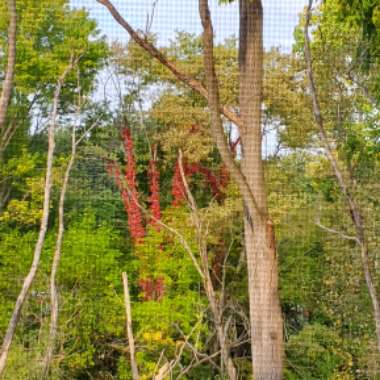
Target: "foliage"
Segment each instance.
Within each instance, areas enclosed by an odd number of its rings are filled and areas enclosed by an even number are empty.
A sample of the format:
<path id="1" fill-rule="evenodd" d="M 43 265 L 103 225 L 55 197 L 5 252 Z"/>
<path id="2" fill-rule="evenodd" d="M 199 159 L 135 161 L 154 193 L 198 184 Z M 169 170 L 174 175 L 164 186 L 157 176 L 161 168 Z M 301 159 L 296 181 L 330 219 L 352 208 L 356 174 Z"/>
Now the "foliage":
<path id="1" fill-rule="evenodd" d="M 306 327 L 297 335 L 292 336 L 287 344 L 286 350 L 288 357 L 289 368 L 285 377 L 290 380 L 301 379 L 309 380 L 316 379 L 354 379 L 351 370 L 353 364 L 351 356 L 342 349 L 341 342 L 339 336 L 325 327 L 320 325 L 311 325 Z"/>
<path id="2" fill-rule="evenodd" d="M 180 237 L 184 238 L 199 263 L 199 244 L 179 168 L 177 151 L 182 150 L 184 171 L 202 223 L 201 237 L 206 243 L 210 272 L 217 299 L 223 304 L 223 316 L 234 362 L 243 380 L 250 372 L 247 272 L 243 238 L 244 204 L 215 147 L 209 129 L 209 116 L 205 100 L 177 82 L 174 76 L 132 42 L 107 44 L 85 10 L 71 9 L 67 0 L 17 0 L 18 30 L 16 84 L 8 114 L 8 123 L 17 122 L 17 131 L 0 161 L 0 315 L 0 336 L 4 333 L 15 299 L 31 260 L 41 214 L 47 141 L 46 126 L 57 79 L 72 54 L 80 57 L 77 71 L 67 78 L 60 101 L 51 214 L 39 273 L 26 304 L 11 351 L 4 379 L 41 379 L 40 365 L 47 340 L 50 313 L 48 289 L 51 264 L 57 230 L 58 199 L 65 169 L 70 156 L 72 123 L 78 123 L 77 137 L 82 135 L 65 202 L 65 230 L 61 262 L 57 280 L 60 300 L 59 333 L 50 379 L 132 379 L 126 328 L 121 272 L 128 272 L 137 362 L 142 379 L 151 379 L 159 367 L 181 356 L 172 374 L 174 378 L 187 369 L 184 379 L 223 379 L 213 318 L 207 300 L 202 279 Z M 280 294 L 286 342 L 286 379 L 379 379 L 379 357 L 376 347 L 371 305 L 362 272 L 357 244 L 341 236 L 354 233 L 344 200 L 319 142 L 307 87 L 301 17 L 292 52 L 273 47 L 264 53 L 264 133 L 274 134 L 278 150 L 265 159 L 269 209 L 276 231 L 280 277 Z M 380 216 L 378 191 L 379 157 L 379 62 L 379 8 L 376 1 L 328 0 L 317 5 L 312 18 L 312 52 L 317 88 L 327 132 L 337 160 L 363 212 L 375 284 L 380 289 L 378 258 Z M 222 104 L 235 109 L 238 103 L 238 62 L 237 39 L 232 37 L 215 44 L 215 58 Z M 192 33 L 178 32 L 166 46 L 159 47 L 182 71 L 204 83 L 202 38 Z M 0 53 L 5 54 L 7 18 L 4 1 L 0 5 Z M 117 83 L 117 89 L 99 87 L 105 68 Z M 226 137 L 232 148 L 237 140 L 237 128 L 225 122 Z M 97 94 L 109 91 L 119 99 L 100 102 Z M 84 105 L 77 116 L 78 75 Z M 234 155 L 238 166 L 243 153 L 238 145 Z M 148 40 L 158 42 L 158 36 L 147 35 Z M 86 132 L 96 120 L 97 127 Z M 0 75 L 6 63 L 0 62 Z"/>

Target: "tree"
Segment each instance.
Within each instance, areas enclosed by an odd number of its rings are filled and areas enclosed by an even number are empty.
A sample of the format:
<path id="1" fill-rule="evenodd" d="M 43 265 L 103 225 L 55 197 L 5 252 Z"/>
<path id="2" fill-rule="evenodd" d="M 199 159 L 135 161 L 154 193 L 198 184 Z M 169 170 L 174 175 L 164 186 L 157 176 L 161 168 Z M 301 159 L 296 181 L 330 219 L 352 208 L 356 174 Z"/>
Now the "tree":
<path id="1" fill-rule="evenodd" d="M 65 227 L 64 221 L 65 213 L 65 202 L 67 190 L 72 170 L 76 160 L 78 146 L 92 129 L 97 126 L 99 120 L 97 120 L 83 132 L 81 137 L 77 138 L 77 127 L 76 123 L 80 123 L 80 119 L 84 101 L 81 96 L 79 84 L 80 84 L 80 77 L 78 72 L 78 88 L 77 86 L 78 97 L 76 111 L 76 119 L 72 127 L 71 136 L 71 152 L 69 160 L 65 170 L 63 181 L 60 192 L 58 208 L 58 229 L 50 276 L 50 304 L 51 314 L 50 327 L 47 346 L 43 366 L 43 376 L 48 377 L 56 343 L 58 328 L 59 306 L 59 296 L 57 286 L 57 275 L 61 259 L 63 242 Z"/>
<path id="2" fill-rule="evenodd" d="M 261 1 L 241 0 L 240 5 L 240 32 L 239 45 L 240 91 L 239 98 L 241 117 L 237 116 L 228 107 L 219 105 L 218 86 L 213 63 L 212 27 L 207 2 L 200 1 L 200 11 L 204 32 L 203 46 L 204 50 L 207 89 L 198 81 L 183 73 L 146 39 L 140 36 L 125 20 L 109 0 L 98 0 L 98 2 L 106 6 L 117 22 L 126 29 L 134 41 L 165 66 L 181 82 L 185 84 L 208 100 L 211 116 L 211 131 L 222 158 L 233 178 L 239 186 L 246 207 L 245 228 L 245 247 L 248 265 L 249 283 L 252 357 L 253 370 L 256 379 L 282 379 L 283 346 L 282 319 L 277 288 L 278 283 L 276 245 L 273 224 L 268 215 L 261 148 L 261 115 L 263 63 L 262 26 L 263 17 Z M 237 166 L 226 142 L 220 112 L 239 127 L 243 147 L 242 170 Z"/>
<path id="3" fill-rule="evenodd" d="M 1 128 L 0 151 L 5 154 L 7 148 L 15 136 L 19 138 L 24 134 L 19 130 L 24 127 L 23 118 L 30 122 L 31 113 L 39 115 L 38 120 L 43 119 L 49 114 L 48 105 L 51 103 L 57 78 L 60 70 L 66 63 L 70 56 L 72 49 L 84 51 L 80 65 L 82 88 L 84 93 L 88 93 L 92 89 L 94 76 L 102 65 L 106 52 L 106 44 L 99 36 L 95 22 L 89 18 L 87 11 L 70 9 L 68 0 L 48 0 L 43 3 L 32 0 L 18 0 L 16 4 L 17 20 L 17 41 L 15 53 L 19 59 L 14 62 L 13 75 L 14 95 L 9 105 L 8 116 L 5 125 Z M 5 28 L 7 24 L 5 3 L 0 5 L 0 14 L 1 42 L 5 44 Z M 73 98 L 69 91 L 65 91 L 62 97 L 62 105 L 64 109 L 72 104 Z M 75 86 L 75 78 L 72 74 L 67 80 L 70 86 Z M 9 69 L 9 75 L 5 78 L 4 85 L 9 82 L 7 78 L 12 73 Z M 11 33 L 7 41 L 11 42 L 13 38 Z M 12 58 L 12 49 L 8 49 L 8 53 Z M 93 40 L 88 43 L 89 35 Z M 4 91 L 10 86 L 3 86 Z M 3 69 L 6 74 L 7 70 L 5 66 Z"/>
<path id="4" fill-rule="evenodd" d="M 364 222 L 362 212 L 349 185 L 339 164 L 335 157 L 326 131 L 315 84 L 310 46 L 309 27 L 311 15 L 311 10 L 313 1 L 309 0 L 309 5 L 307 10 L 304 34 L 305 34 L 305 58 L 306 64 L 314 116 L 319 130 L 319 137 L 325 150 L 325 153 L 331 165 L 340 189 L 347 203 L 347 207 L 349 211 L 352 222 L 355 228 L 355 237 L 345 237 L 355 241 L 359 246 L 363 270 L 365 279 L 372 304 L 377 338 L 377 347 L 380 352 L 380 302 L 370 261 L 369 251 Z"/>
<path id="5" fill-rule="evenodd" d="M 238 170 L 234 164 L 232 155 L 225 141 L 222 122 L 219 113 L 219 104 L 218 85 L 213 62 L 213 32 L 207 0 L 200 0 L 200 11 L 204 32 L 204 53 L 205 69 L 209 93 L 208 100 L 211 113 L 211 121 L 218 148 L 225 163 L 239 186 L 246 208 L 244 235 L 249 281 L 252 362 L 255 379 L 282 379 L 282 361 L 283 357 L 282 338 L 282 319 L 279 301 L 276 245 L 273 224 L 268 214 L 261 148 L 262 141 L 261 120 L 262 88 L 263 74 L 262 7 L 261 2 L 240 2 L 240 28 L 239 51 L 240 84 L 239 105 L 243 124 L 240 128 L 242 151 L 242 171 Z"/>

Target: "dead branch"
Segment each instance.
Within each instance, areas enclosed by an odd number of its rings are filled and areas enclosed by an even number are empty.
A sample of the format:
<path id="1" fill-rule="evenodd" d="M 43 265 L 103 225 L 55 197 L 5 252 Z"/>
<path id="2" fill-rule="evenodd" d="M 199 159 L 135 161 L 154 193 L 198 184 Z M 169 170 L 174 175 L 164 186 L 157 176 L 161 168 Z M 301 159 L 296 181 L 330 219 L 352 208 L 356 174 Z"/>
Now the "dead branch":
<path id="1" fill-rule="evenodd" d="M 208 99 L 208 92 L 202 83 L 184 73 L 158 49 L 145 38 L 142 38 L 137 31 L 133 29 L 131 25 L 125 20 L 114 6 L 110 0 L 96 0 L 101 4 L 105 6 L 113 17 L 128 33 L 134 41 L 154 58 L 162 64 L 180 81 L 205 98 Z M 223 115 L 237 126 L 240 127 L 242 122 L 239 116 L 224 105 L 219 110 Z"/>
<path id="2" fill-rule="evenodd" d="M 354 241 L 357 243 L 359 243 L 357 238 L 358 237 L 354 236 L 347 235 L 341 231 L 336 230 L 323 225 L 317 220 L 316 222 L 316 226 L 317 226 L 323 230 L 332 234 L 334 234 L 340 236 L 342 239 Z"/>
<path id="3" fill-rule="evenodd" d="M 196 202 L 187 182 L 183 166 L 181 149 L 180 151 L 178 161 L 182 181 L 184 185 L 185 191 L 190 204 L 193 220 L 198 242 L 199 252 L 201 258 L 202 268 L 204 275 L 204 286 L 213 316 L 213 320 L 217 333 L 218 339 L 221 349 L 222 367 L 225 366 L 230 380 L 234 380 L 237 379 L 237 374 L 236 369 L 230 355 L 230 351 L 222 315 L 222 310 L 220 302 L 217 297 L 211 280 L 208 256 L 207 247 L 207 242 L 202 233 L 202 222 L 198 212 Z"/>

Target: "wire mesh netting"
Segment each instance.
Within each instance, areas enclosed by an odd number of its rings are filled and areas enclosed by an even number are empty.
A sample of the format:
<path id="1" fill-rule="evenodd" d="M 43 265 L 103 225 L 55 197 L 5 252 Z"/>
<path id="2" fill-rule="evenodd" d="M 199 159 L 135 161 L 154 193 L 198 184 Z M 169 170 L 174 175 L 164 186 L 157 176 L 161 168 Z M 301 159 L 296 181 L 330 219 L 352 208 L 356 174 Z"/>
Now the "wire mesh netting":
<path id="1" fill-rule="evenodd" d="M 369 2 L 338 0 L 176 0 L 4 0 L 0 5 L 0 323 L 0 377 L 9 380 L 50 379 L 226 379 L 287 380 L 304 379 L 380 379 L 380 343 L 379 200 L 380 4 L 376 1 Z"/>

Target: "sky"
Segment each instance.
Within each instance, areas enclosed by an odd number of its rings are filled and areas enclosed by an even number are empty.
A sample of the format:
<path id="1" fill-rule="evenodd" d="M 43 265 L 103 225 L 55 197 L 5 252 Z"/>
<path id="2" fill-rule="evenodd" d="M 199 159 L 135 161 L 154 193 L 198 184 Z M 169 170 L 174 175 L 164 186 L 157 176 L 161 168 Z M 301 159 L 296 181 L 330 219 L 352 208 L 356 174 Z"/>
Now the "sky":
<path id="1" fill-rule="evenodd" d="M 163 45 L 173 38 L 175 31 L 185 31 L 199 34 L 201 30 L 197 0 L 113 0 L 113 4 L 131 25 L 137 29 L 145 30 L 147 14 L 151 14 L 153 2 L 157 1 L 152 25 L 151 32 L 156 33 L 159 39 L 159 44 Z M 264 43 L 266 47 L 278 46 L 287 50 L 291 47 L 293 39 L 293 31 L 298 21 L 299 14 L 303 9 L 307 0 L 263 0 L 264 12 Z M 118 40 L 123 43 L 128 41 L 127 33 L 115 22 L 104 6 L 100 5 L 96 0 L 70 0 L 73 7 L 84 7 L 88 9 L 92 18 L 96 19 L 102 32 L 111 40 Z M 236 0 L 233 4 L 218 6 L 218 0 L 211 0 L 210 3 L 216 38 L 219 41 L 238 33 L 238 3 Z"/>

